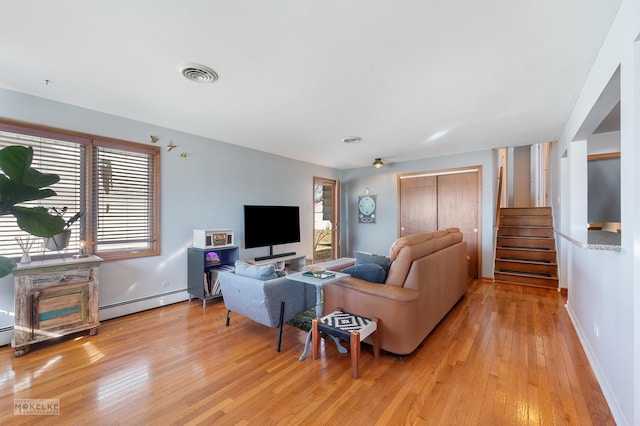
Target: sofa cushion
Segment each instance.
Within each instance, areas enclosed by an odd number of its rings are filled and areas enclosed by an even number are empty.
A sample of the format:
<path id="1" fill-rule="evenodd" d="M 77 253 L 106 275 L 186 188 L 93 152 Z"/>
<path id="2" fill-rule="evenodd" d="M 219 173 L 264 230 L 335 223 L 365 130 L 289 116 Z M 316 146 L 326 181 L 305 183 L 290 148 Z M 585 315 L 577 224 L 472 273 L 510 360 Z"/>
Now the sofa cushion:
<path id="1" fill-rule="evenodd" d="M 238 275 L 256 279 L 261 280 L 267 280 L 271 279 L 278 278 L 275 268 L 274 264 L 257 265 L 253 265 L 241 260 L 235 261 L 235 273 Z"/>
<path id="2" fill-rule="evenodd" d="M 385 279 L 390 267 L 392 262 L 390 258 L 386 256 L 380 255 L 364 252 L 355 252 L 356 265 L 362 264 L 366 264 L 371 263 L 380 265 L 385 271 Z"/>
<path id="3" fill-rule="evenodd" d="M 373 263 L 366 263 L 362 264 L 358 264 L 344 269 L 343 272 L 348 274 L 356 278 L 375 283 L 384 283 L 387 275 L 383 267 L 377 264 Z"/>

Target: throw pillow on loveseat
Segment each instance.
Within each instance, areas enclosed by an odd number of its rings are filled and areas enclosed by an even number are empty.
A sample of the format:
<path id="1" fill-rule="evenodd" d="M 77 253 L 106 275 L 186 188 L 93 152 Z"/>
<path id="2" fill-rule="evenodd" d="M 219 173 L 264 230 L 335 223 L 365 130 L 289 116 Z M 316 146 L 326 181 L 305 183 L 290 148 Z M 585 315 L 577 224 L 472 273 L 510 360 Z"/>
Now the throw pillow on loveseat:
<path id="1" fill-rule="evenodd" d="M 387 273 L 380 265 L 373 263 L 365 263 L 361 264 L 358 264 L 344 269 L 342 272 L 346 273 L 353 277 L 361 279 L 367 281 L 381 284 L 385 282 Z"/>
<path id="2" fill-rule="evenodd" d="M 347 268 L 343 272 L 350 274 L 352 276 L 372 282 L 379 283 L 384 283 L 392 263 L 392 260 L 387 256 L 380 255 L 366 252 L 358 251 L 354 252 L 355 258 L 355 266 L 351 268 Z"/>

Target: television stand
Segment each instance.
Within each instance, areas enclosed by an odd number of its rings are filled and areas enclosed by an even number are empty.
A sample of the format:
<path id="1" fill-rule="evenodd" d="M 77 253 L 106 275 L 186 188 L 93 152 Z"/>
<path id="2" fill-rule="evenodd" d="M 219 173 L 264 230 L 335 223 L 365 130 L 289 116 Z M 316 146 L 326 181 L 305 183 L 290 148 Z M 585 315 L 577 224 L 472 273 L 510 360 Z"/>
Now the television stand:
<path id="1" fill-rule="evenodd" d="M 257 257 L 254 259 L 256 262 L 266 260 L 291 256 L 295 256 L 297 252 L 287 252 L 289 253 L 273 254 L 267 256 Z"/>
<path id="2" fill-rule="evenodd" d="M 286 268 L 290 272 L 301 272 L 306 264 L 306 257 L 307 256 L 288 253 L 286 254 L 278 255 L 278 257 L 271 258 L 259 260 L 262 258 L 249 259 L 243 260 L 249 264 L 258 265 L 262 265 L 272 263 L 276 264 L 276 269 L 282 269 Z"/>

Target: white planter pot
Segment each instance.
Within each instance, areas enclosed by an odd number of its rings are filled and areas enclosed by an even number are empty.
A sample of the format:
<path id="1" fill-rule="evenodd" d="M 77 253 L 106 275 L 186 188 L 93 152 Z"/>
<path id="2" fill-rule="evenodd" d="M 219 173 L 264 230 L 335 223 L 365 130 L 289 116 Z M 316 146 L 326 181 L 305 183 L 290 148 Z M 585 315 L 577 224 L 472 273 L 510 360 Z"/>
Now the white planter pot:
<path id="1" fill-rule="evenodd" d="M 71 230 L 65 230 L 58 234 L 50 238 L 46 238 L 44 242 L 46 249 L 53 251 L 59 251 L 65 249 L 68 245 L 70 240 Z"/>

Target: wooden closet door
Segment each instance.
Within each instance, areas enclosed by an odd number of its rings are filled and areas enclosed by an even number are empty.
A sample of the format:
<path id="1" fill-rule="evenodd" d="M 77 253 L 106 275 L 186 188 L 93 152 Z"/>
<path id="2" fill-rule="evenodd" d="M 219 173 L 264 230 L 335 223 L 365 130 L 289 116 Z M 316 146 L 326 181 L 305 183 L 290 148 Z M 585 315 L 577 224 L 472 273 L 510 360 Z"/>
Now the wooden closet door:
<path id="1" fill-rule="evenodd" d="M 469 277 L 478 278 L 479 254 L 479 221 L 478 214 L 479 192 L 479 175 L 478 171 L 451 174 L 439 175 L 437 181 L 438 198 L 437 209 L 438 229 L 456 227 L 460 229 L 467 244 L 467 252 L 470 259 L 469 264 Z"/>
<path id="2" fill-rule="evenodd" d="M 417 177 L 403 177 L 399 179 L 400 207 L 400 217 L 399 236 L 401 237 L 422 232 L 430 232 L 437 229 L 437 176 L 419 176 Z"/>

